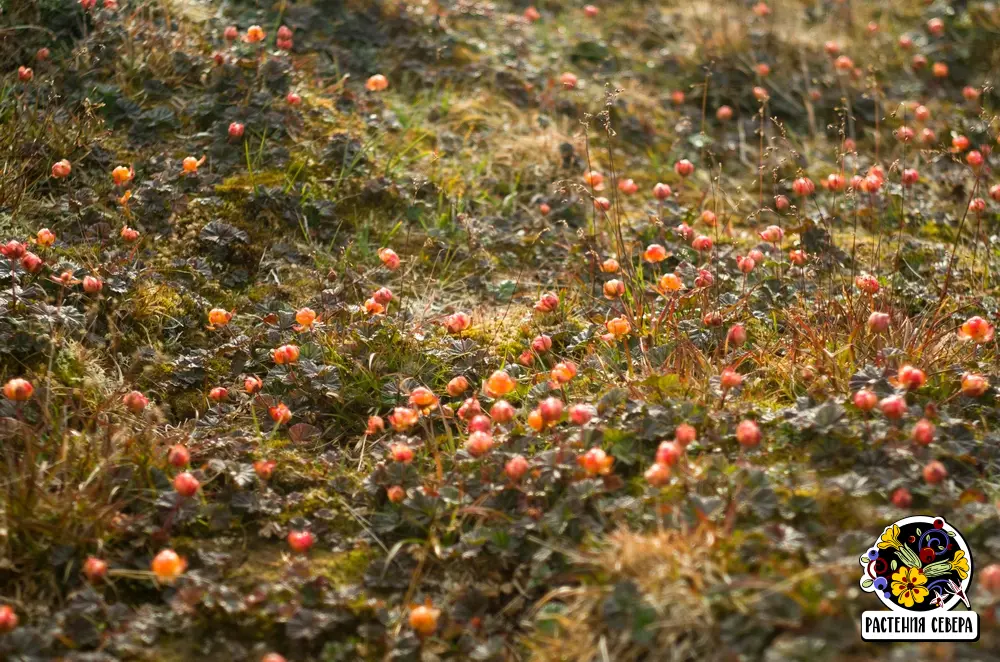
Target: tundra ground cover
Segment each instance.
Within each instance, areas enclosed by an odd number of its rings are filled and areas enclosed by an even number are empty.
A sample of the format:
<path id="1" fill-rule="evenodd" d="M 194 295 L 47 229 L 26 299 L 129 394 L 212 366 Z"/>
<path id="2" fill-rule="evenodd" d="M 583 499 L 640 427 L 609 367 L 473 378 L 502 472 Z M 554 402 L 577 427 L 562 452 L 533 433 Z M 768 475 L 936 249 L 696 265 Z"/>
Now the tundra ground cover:
<path id="1" fill-rule="evenodd" d="M 167 660 L 210 654 L 220 660 L 589 660 L 886 659 L 901 652 L 861 642 L 857 615 L 877 605 L 858 586 L 857 560 L 888 523 L 912 513 L 934 514 L 958 526 L 976 558 L 971 598 L 984 623 L 978 644 L 900 644 L 916 657 L 996 657 L 994 610 L 1000 590 L 997 316 L 999 178 L 992 169 L 997 138 L 1000 8 L 992 3 L 613 3 L 584 7 L 561 2 L 250 2 L 26 0 L 4 6 L 0 208 L 0 384 L 0 651 L 6 660 Z"/>

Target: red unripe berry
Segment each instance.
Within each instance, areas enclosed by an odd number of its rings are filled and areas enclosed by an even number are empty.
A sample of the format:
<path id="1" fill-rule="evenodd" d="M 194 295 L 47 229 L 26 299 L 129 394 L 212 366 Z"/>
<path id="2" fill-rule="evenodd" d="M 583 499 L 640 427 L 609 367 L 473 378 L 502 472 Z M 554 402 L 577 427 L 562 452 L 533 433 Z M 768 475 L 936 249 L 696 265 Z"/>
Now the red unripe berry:
<path id="1" fill-rule="evenodd" d="M 43 265 L 43 260 L 36 254 L 28 250 L 21 259 L 20 264 L 28 273 L 35 273 L 39 271 Z"/>
<path id="2" fill-rule="evenodd" d="M 509 423 L 513 418 L 515 413 L 513 406 L 508 402 L 504 400 L 499 400 L 494 403 L 490 409 L 490 417 L 499 424 Z"/>
<path id="3" fill-rule="evenodd" d="M 981 581 L 984 588 L 991 593 L 995 594 L 1000 593 L 1000 564 L 992 564 L 981 570 Z"/>
<path id="4" fill-rule="evenodd" d="M 427 604 L 418 606 L 411 609 L 409 616 L 409 625 L 419 636 L 424 637 L 429 636 L 437 630 L 440 614 L 440 610 L 433 607 L 428 599 Z"/>
<path id="5" fill-rule="evenodd" d="M 466 377 L 459 375 L 450 380 L 446 388 L 447 393 L 452 397 L 457 397 L 469 389 L 469 383 Z"/>
<path id="6" fill-rule="evenodd" d="M 909 508 L 912 503 L 912 495 L 906 488 L 900 487 L 895 490 L 891 496 L 891 500 L 894 506 L 901 509 Z"/>
<path id="7" fill-rule="evenodd" d="M 0 245 L 0 253 L 9 260 L 14 261 L 19 260 L 25 255 L 27 248 L 20 242 L 15 240 L 11 240 L 6 244 Z"/>
<path id="8" fill-rule="evenodd" d="M 935 433 L 935 427 L 930 420 L 925 418 L 919 420 L 913 428 L 911 436 L 913 441 L 919 445 L 926 446 L 933 442 Z"/>
<path id="9" fill-rule="evenodd" d="M 628 179 L 623 179 L 618 182 L 618 187 L 620 191 L 626 195 L 632 195 L 637 192 L 639 187 L 632 178 L 626 178 Z"/>
<path id="10" fill-rule="evenodd" d="M 897 378 L 900 384 L 907 390 L 912 390 L 921 388 L 926 382 L 926 376 L 924 372 L 918 368 L 908 365 L 904 365 L 898 370 Z"/>
<path id="11" fill-rule="evenodd" d="M 294 552 L 303 554 L 308 552 L 315 542 L 315 536 L 309 531 L 293 531 L 288 534 L 287 541 L 290 547 Z"/>
<path id="12" fill-rule="evenodd" d="M 659 463 L 654 463 L 644 472 L 644 477 L 649 484 L 654 487 L 661 487 L 665 485 L 669 482 L 671 471 L 667 465 Z"/>
<path id="13" fill-rule="evenodd" d="M 390 445 L 390 453 L 394 461 L 406 464 L 411 462 L 414 456 L 413 450 L 408 445 L 400 443 Z"/>
<path id="14" fill-rule="evenodd" d="M 798 177 L 792 184 L 793 191 L 799 196 L 804 197 L 811 195 L 815 190 L 815 185 L 812 180 L 806 177 Z"/>
<path id="15" fill-rule="evenodd" d="M 742 376 L 734 369 L 730 367 L 726 367 L 722 372 L 720 376 L 720 384 L 723 390 L 728 390 L 740 386 L 743 380 Z"/>
<path id="16" fill-rule="evenodd" d="M 481 405 L 477 398 L 474 396 L 466 399 L 459 408 L 456 415 L 461 419 L 467 421 L 471 420 L 476 415 L 482 414 L 482 410 Z"/>
<path id="17" fill-rule="evenodd" d="M 736 438 L 740 445 L 746 448 L 754 447 L 758 445 L 762 437 L 761 432 L 757 424 L 752 420 L 747 419 L 740 422 L 736 431 Z"/>
<path id="18" fill-rule="evenodd" d="M 190 461 L 190 453 L 184 444 L 176 444 L 169 449 L 167 455 L 168 463 L 177 468 L 182 468 L 188 465 Z"/>
<path id="19" fill-rule="evenodd" d="M 570 407 L 568 415 L 571 423 L 578 426 L 582 426 L 587 423 L 595 416 L 596 412 L 593 406 L 588 404 L 575 404 Z"/>
<path id="20" fill-rule="evenodd" d="M 852 59 L 846 55 L 842 55 L 837 57 L 834 63 L 836 69 L 841 72 L 848 72 L 854 68 L 854 64 Z"/>
<path id="21" fill-rule="evenodd" d="M 276 462 L 267 460 L 259 460 L 254 462 L 253 467 L 257 476 L 262 480 L 268 480 L 272 477 L 274 468 L 276 467 Z"/>
<path id="22" fill-rule="evenodd" d="M 88 275 L 84 277 L 82 282 L 84 291 L 89 294 L 98 294 L 103 288 L 103 284 L 102 280 L 96 277 Z"/>
<path id="23" fill-rule="evenodd" d="M 549 397 L 539 403 L 538 409 L 543 419 L 546 423 L 551 423 L 559 421 L 562 416 L 564 407 L 563 403 L 560 399 L 553 397 Z"/>
<path id="24" fill-rule="evenodd" d="M 682 448 L 687 446 L 696 440 L 697 436 L 697 432 L 694 427 L 683 422 L 682 424 L 678 425 L 675 431 L 675 440 Z"/>
<path id="25" fill-rule="evenodd" d="M 874 312 L 869 316 L 867 324 L 869 329 L 874 333 L 883 333 L 889 329 L 891 319 L 889 314 L 882 312 Z"/>
<path id="26" fill-rule="evenodd" d="M 867 412 L 873 409 L 878 403 L 878 398 L 876 394 L 870 390 L 866 389 L 863 389 L 854 394 L 853 401 L 854 405 L 863 411 Z"/>
<path id="27" fill-rule="evenodd" d="M 867 294 L 873 295 L 878 292 L 880 288 L 880 284 L 875 276 L 868 274 L 859 274 L 855 279 L 855 284 L 859 289 Z"/>
<path id="28" fill-rule="evenodd" d="M 668 441 L 664 441 L 658 447 L 655 458 L 656 462 L 671 467 L 677 463 L 683 453 L 683 449 L 681 445 L 675 442 Z"/>
<path id="29" fill-rule="evenodd" d="M 17 627 L 19 620 L 17 615 L 13 608 L 8 605 L 0 605 L 0 633 L 5 633 L 13 631 Z"/>
<path id="30" fill-rule="evenodd" d="M 174 489 L 183 497 L 191 497 L 195 495 L 200 487 L 200 483 L 190 472 L 184 472 L 177 475 L 173 482 Z"/>
<path id="31" fill-rule="evenodd" d="M 492 423 L 490 418 L 482 414 L 474 415 L 469 422 L 468 428 L 470 433 L 475 432 L 484 432 L 489 433 L 492 428 Z"/>
<path id="32" fill-rule="evenodd" d="M 546 313 L 555 311 L 559 304 L 559 298 L 554 292 L 545 292 L 540 296 L 538 301 L 534 307 L 535 311 Z"/>
<path id="33" fill-rule="evenodd" d="M 139 391 L 133 390 L 125 395 L 123 398 L 123 403 L 128 409 L 134 413 L 140 413 L 145 409 L 149 402 L 148 398 Z"/>
<path id="34" fill-rule="evenodd" d="M 506 462 L 505 467 L 505 473 L 509 479 L 515 482 L 519 481 L 528 470 L 529 468 L 529 463 L 522 455 L 516 455 Z"/>
<path id="35" fill-rule="evenodd" d="M 930 484 L 938 484 L 944 481 L 948 474 L 947 470 L 940 461 L 934 460 L 925 465 L 922 472 L 924 480 Z"/>
<path id="36" fill-rule="evenodd" d="M 105 579 L 108 571 L 108 566 L 106 562 L 94 556 L 89 556 L 84 562 L 82 570 L 88 581 L 95 584 Z"/>
<path id="37" fill-rule="evenodd" d="M 71 163 L 67 159 L 63 159 L 53 164 L 51 168 L 51 174 L 53 178 L 61 179 L 67 177 L 71 173 L 72 169 Z"/>
<path id="38" fill-rule="evenodd" d="M 984 376 L 973 373 L 965 373 L 961 379 L 961 389 L 963 394 L 969 397 L 980 397 L 988 390 L 990 385 L 988 380 Z"/>
<path id="39" fill-rule="evenodd" d="M 174 478 L 174 489 L 183 497 L 191 497 L 195 495 L 201 485 L 197 478 L 186 471 L 178 474 Z"/>
<path id="40" fill-rule="evenodd" d="M 734 347 L 740 347 L 747 341 L 747 333 L 743 324 L 738 323 L 729 328 L 727 335 L 727 340 L 728 344 Z"/>
<path id="41" fill-rule="evenodd" d="M 552 341 L 550 337 L 544 334 L 538 336 L 532 340 L 531 346 L 534 351 L 540 354 L 544 353 L 550 350 L 552 346 Z"/>
<path id="42" fill-rule="evenodd" d="M 481 457 L 490 451 L 494 444 L 493 439 L 489 432 L 479 431 L 474 431 L 469 436 L 464 447 L 467 452 L 473 457 Z"/>
<path id="43" fill-rule="evenodd" d="M 17 402 L 23 402 L 29 400 L 33 394 L 34 388 L 30 382 L 21 378 L 15 378 L 8 381 L 3 388 L 3 394 L 8 399 Z"/>
<path id="44" fill-rule="evenodd" d="M 705 235 L 698 235 L 692 242 L 692 248 L 700 252 L 707 252 L 711 250 L 714 244 L 713 240 L 709 237 Z"/>
<path id="45" fill-rule="evenodd" d="M 896 420 L 900 419 L 905 415 L 907 408 L 905 399 L 899 395 L 895 395 L 884 398 L 879 404 L 882 413 L 891 420 Z"/>

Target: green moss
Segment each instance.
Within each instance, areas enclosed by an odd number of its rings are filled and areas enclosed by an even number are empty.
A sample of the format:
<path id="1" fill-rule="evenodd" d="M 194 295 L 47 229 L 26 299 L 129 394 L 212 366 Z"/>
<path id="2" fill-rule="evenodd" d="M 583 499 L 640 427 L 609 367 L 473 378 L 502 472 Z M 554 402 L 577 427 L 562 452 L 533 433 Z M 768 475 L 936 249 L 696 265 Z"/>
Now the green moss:
<path id="1" fill-rule="evenodd" d="M 63 345 L 56 354 L 53 364 L 53 377 L 58 381 L 67 385 L 77 387 L 81 385 L 87 373 L 86 367 L 80 357 L 79 354 L 72 350 L 72 346 Z"/>
<path id="2" fill-rule="evenodd" d="M 343 586 L 360 582 L 372 558 L 370 550 L 366 548 L 360 548 L 344 552 L 316 550 L 309 554 L 309 567 L 313 574 L 328 579 L 333 586 Z M 288 571 L 289 566 L 282 549 L 272 548 L 251 550 L 246 561 L 226 577 L 230 580 L 258 583 L 280 582 Z"/>
<path id="3" fill-rule="evenodd" d="M 253 191 L 255 187 L 272 187 L 285 185 L 287 180 L 285 171 L 268 170 L 268 171 L 255 172 L 252 176 L 248 173 L 232 176 L 224 180 L 222 184 L 217 185 L 215 191 L 220 194 L 236 193 L 241 194 Z"/>
<path id="4" fill-rule="evenodd" d="M 360 548 L 346 552 L 321 552 L 314 554 L 311 558 L 311 564 L 315 573 L 324 576 L 335 586 L 359 583 L 372 559 L 370 550 L 366 548 Z"/>
<path id="5" fill-rule="evenodd" d="M 152 282 L 146 282 L 139 285 L 130 300 L 131 306 L 131 316 L 138 321 L 150 320 L 168 316 L 177 316 L 182 314 L 182 297 L 177 291 L 165 284 Z"/>
<path id="6" fill-rule="evenodd" d="M 952 237 L 951 229 L 946 225 L 931 221 L 923 224 L 917 229 L 917 236 L 930 240 L 941 241 L 950 241 Z"/>

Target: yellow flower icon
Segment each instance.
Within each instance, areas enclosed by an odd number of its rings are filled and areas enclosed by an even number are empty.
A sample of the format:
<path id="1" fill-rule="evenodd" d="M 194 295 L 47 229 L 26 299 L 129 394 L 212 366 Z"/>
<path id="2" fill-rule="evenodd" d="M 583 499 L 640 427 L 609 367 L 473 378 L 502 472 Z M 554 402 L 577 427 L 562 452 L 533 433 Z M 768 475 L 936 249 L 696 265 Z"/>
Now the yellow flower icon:
<path id="1" fill-rule="evenodd" d="M 930 593 L 925 586 L 927 579 L 921 569 L 904 566 L 892 575 L 892 583 L 891 587 L 892 593 L 897 598 L 897 602 L 907 608 L 912 608 L 915 603 L 922 603 L 924 599 Z"/>
<path id="2" fill-rule="evenodd" d="M 900 527 L 894 524 L 892 527 L 886 528 L 880 538 L 877 546 L 881 549 L 886 549 L 890 547 L 898 549 L 901 545 L 898 537 L 900 533 Z"/>
<path id="3" fill-rule="evenodd" d="M 950 562 L 951 569 L 956 571 L 962 580 L 967 578 L 969 571 L 969 566 L 968 559 L 965 558 L 965 552 L 961 550 L 958 550 Z"/>

